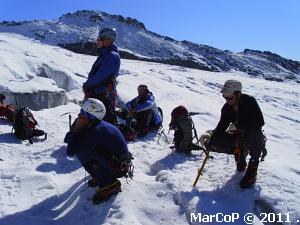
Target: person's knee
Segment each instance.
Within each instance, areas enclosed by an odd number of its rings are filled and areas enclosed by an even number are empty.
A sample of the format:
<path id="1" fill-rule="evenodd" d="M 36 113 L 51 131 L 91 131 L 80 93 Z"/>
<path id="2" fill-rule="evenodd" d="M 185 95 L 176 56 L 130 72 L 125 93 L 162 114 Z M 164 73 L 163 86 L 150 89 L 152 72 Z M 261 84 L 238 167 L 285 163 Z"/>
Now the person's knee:
<path id="1" fill-rule="evenodd" d="M 257 160 L 261 157 L 262 152 L 264 151 L 265 147 L 263 139 L 263 135 L 261 131 L 262 130 L 255 130 L 253 129 L 248 131 L 247 136 L 246 136 L 244 141 L 246 149 L 249 153 L 252 159 Z"/>
<path id="2" fill-rule="evenodd" d="M 108 175 L 112 174 L 112 169 L 111 171 L 109 164 L 104 160 L 99 161 L 92 160 L 94 161 L 90 161 L 82 163 L 82 165 L 87 172 L 93 177 L 100 177 L 105 174 Z"/>
<path id="3" fill-rule="evenodd" d="M 236 143 L 236 138 L 232 135 L 224 132 L 222 133 L 217 132 L 219 133 L 214 133 L 211 137 L 209 141 L 208 146 L 212 147 L 213 146 L 225 146 L 230 149 L 233 149 L 235 147 Z"/>
<path id="4" fill-rule="evenodd" d="M 83 161 L 79 159 L 81 158 L 78 159 L 81 161 L 83 168 L 84 166 L 84 168 L 92 177 L 96 177 L 96 171 L 98 166 L 97 166 L 96 162 L 92 161 L 84 162 L 82 162 Z"/>
<path id="5" fill-rule="evenodd" d="M 255 149 L 251 149 L 249 152 L 249 154 L 253 160 L 259 160 L 261 156 L 262 152 L 262 150 L 257 148 L 253 148 Z"/>
<path id="6" fill-rule="evenodd" d="M 148 127 L 150 124 L 152 117 L 152 112 L 149 108 L 148 110 L 143 111 L 136 114 L 137 123 L 138 123 L 144 126 L 144 127 Z"/>

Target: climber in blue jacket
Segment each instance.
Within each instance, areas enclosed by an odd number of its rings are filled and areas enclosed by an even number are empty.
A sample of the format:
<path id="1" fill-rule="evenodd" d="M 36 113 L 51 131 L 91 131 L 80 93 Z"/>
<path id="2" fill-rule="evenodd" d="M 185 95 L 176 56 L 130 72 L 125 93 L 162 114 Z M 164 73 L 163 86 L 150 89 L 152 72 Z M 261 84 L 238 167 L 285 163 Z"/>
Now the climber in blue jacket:
<path id="1" fill-rule="evenodd" d="M 99 33 L 96 44 L 99 54 L 99 56 L 94 63 L 89 73 L 87 81 L 83 85 L 83 90 L 86 98 L 94 98 L 98 99 L 103 102 L 107 110 L 107 114 L 105 115 L 104 120 L 109 122 L 115 125 L 117 122 L 115 110 L 115 99 L 117 94 L 116 87 L 116 78 L 118 77 L 120 68 L 120 55 L 119 51 L 117 47 L 114 43 L 116 39 L 116 30 L 113 28 L 103 28 Z"/>
<path id="2" fill-rule="evenodd" d="M 87 98 L 82 104 L 80 113 L 72 126 L 70 131 L 65 135 L 65 142 L 68 143 L 67 150 L 67 156 L 77 156 L 83 167 L 92 177 L 88 182 L 88 187 L 93 187 L 98 186 L 97 191 L 93 198 L 93 202 L 97 204 L 108 199 L 111 195 L 116 194 L 121 191 L 121 182 L 116 178 L 127 177 L 132 177 L 132 165 L 131 161 L 132 157 L 131 153 L 128 151 L 127 144 L 123 136 L 117 127 L 103 120 L 106 110 L 104 104 L 99 100 L 92 98 Z"/>
<path id="3" fill-rule="evenodd" d="M 146 85 L 142 84 L 137 87 L 138 92 L 138 96 L 126 103 L 125 107 L 128 112 L 128 118 L 133 118 L 134 123 L 130 125 L 137 131 L 139 137 L 143 137 L 143 136 L 147 135 L 148 131 L 152 129 L 157 129 L 161 126 L 162 122 L 162 116 L 159 111 L 155 101 L 155 98 Z"/>

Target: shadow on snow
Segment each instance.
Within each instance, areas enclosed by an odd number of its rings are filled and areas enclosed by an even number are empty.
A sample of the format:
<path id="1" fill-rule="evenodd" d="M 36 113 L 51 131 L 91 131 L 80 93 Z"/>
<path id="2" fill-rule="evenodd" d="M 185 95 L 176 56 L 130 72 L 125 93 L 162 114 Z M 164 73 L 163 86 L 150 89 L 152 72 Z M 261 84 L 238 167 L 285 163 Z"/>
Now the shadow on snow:
<path id="1" fill-rule="evenodd" d="M 58 149 L 54 151 L 53 152 L 51 155 L 55 160 L 56 158 L 56 163 L 44 163 L 40 165 L 36 168 L 37 171 L 42 172 L 49 172 L 53 171 L 57 173 L 58 174 L 68 174 L 82 167 L 79 161 L 74 157 L 73 159 L 69 160 L 66 154 L 66 148 L 67 147 L 63 146 Z"/>
<path id="2" fill-rule="evenodd" d="M 110 200 L 94 207 L 93 203 L 90 200 L 94 194 L 94 190 L 85 186 L 83 179 L 76 183 L 64 193 L 60 195 L 50 197 L 27 210 L 3 217 L 0 221 L 1 225 L 40 225 L 51 225 L 55 224 L 60 225 L 60 224 L 65 225 L 69 224 L 76 225 L 82 225 L 84 220 L 84 224 L 103 224 L 109 213 L 111 208 L 113 209 L 113 203 L 115 199 L 115 196 L 111 197 Z"/>
<path id="3" fill-rule="evenodd" d="M 252 188 L 247 190 L 241 189 L 239 186 L 239 182 L 243 174 L 239 173 L 235 173 L 223 186 L 219 187 L 212 191 L 200 191 L 195 188 L 191 192 L 187 192 L 181 191 L 175 198 L 175 202 L 184 210 L 185 208 L 187 220 L 190 224 L 199 224 L 199 220 L 198 213 L 201 213 L 203 215 L 217 215 L 218 212 L 223 214 L 219 218 L 224 219 L 223 215 L 232 215 L 232 213 L 236 213 L 239 217 L 235 222 L 230 224 L 245 224 L 243 216 L 249 213 L 255 214 L 254 207 L 255 209 L 255 202 L 260 196 L 261 191 L 260 187 L 256 185 Z M 228 222 L 218 222 L 214 221 L 210 222 L 201 221 L 200 225 L 201 224 L 229 224 Z M 192 214 L 196 216 L 192 218 Z"/>

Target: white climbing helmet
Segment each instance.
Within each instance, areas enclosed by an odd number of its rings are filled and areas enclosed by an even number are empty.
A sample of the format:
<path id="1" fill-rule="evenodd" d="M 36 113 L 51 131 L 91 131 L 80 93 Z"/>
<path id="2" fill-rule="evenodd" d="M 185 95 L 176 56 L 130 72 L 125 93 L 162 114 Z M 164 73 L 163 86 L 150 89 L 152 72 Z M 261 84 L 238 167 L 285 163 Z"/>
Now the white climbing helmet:
<path id="1" fill-rule="evenodd" d="M 236 80 L 226 80 L 224 84 L 222 89 L 221 89 L 220 93 L 227 94 L 232 94 L 236 91 L 240 92 L 242 89 L 242 85 L 240 81 Z"/>
<path id="2" fill-rule="evenodd" d="M 104 105 L 100 100 L 93 98 L 87 98 L 89 99 L 85 99 L 81 105 L 81 109 L 86 112 L 90 114 L 96 118 L 97 119 L 102 120 L 106 113 L 106 109 Z"/>

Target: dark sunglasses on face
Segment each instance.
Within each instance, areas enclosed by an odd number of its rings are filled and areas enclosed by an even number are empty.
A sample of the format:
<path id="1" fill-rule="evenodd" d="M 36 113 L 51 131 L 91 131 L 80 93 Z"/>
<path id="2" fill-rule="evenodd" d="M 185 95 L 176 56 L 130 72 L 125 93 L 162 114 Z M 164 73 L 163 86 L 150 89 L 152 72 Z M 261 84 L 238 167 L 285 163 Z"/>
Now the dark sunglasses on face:
<path id="1" fill-rule="evenodd" d="M 144 88 L 138 88 L 138 91 L 146 91 L 148 89 Z"/>
<path id="2" fill-rule="evenodd" d="M 234 97 L 234 95 L 230 96 L 227 96 L 223 95 L 223 98 L 227 101 L 231 101 Z"/>
<path id="3" fill-rule="evenodd" d="M 104 38 L 99 38 L 98 36 L 97 41 L 103 41 L 108 40 L 110 39 Z"/>

